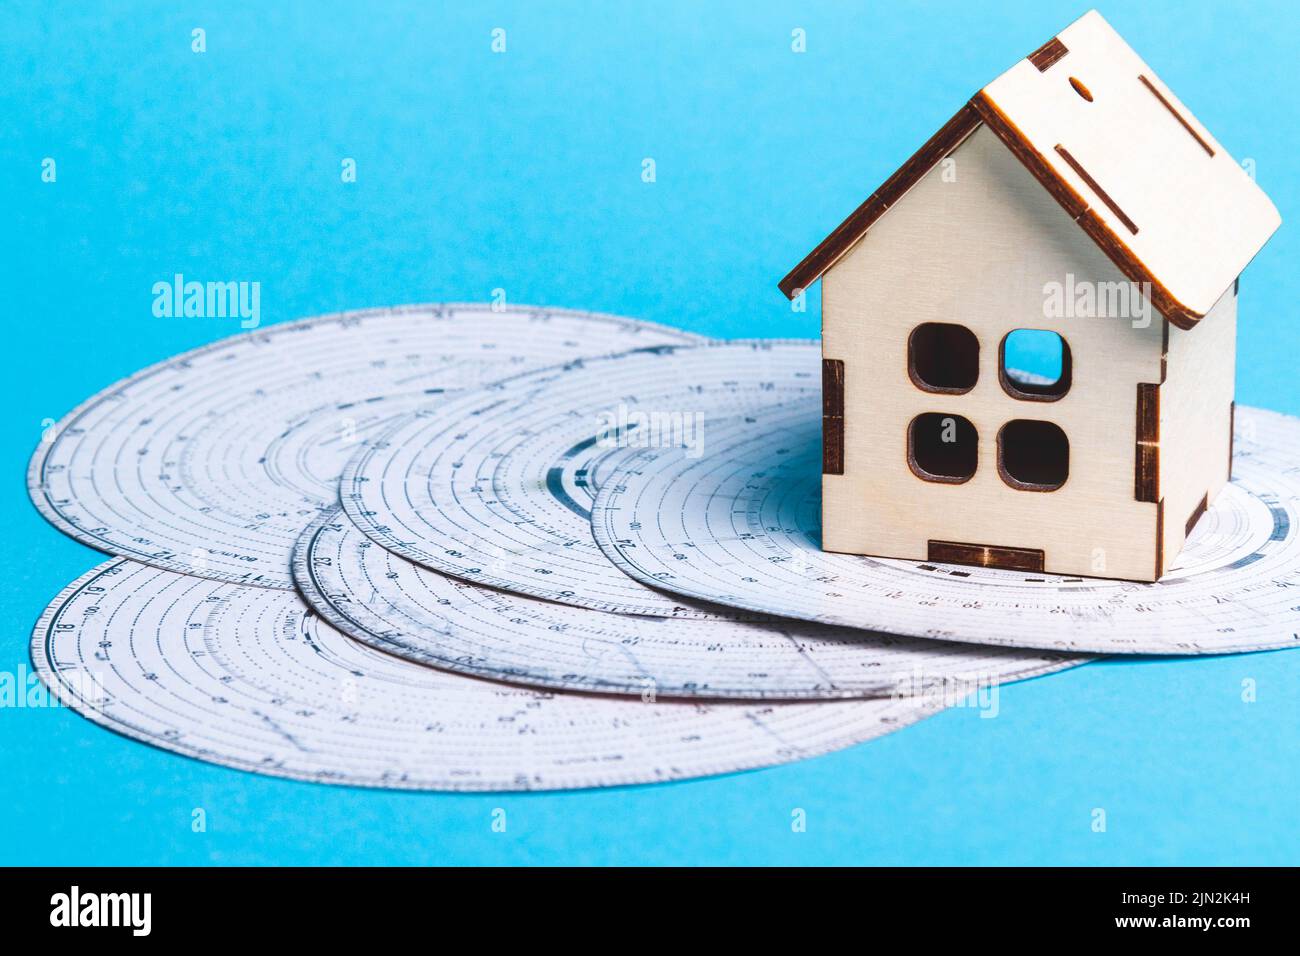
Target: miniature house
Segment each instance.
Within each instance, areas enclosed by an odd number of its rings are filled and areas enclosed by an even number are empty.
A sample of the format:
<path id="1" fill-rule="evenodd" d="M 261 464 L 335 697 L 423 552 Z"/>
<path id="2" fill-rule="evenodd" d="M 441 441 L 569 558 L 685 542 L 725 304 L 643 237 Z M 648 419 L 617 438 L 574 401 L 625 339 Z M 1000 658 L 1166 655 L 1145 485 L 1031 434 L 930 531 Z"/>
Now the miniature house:
<path id="1" fill-rule="evenodd" d="M 823 548 L 830 551 L 1041 572 L 1153 581 L 1170 567 L 1194 525 L 1230 478 L 1238 275 L 1281 223 L 1276 209 L 1248 175 L 1098 13 L 1092 11 L 984 88 L 779 284 L 789 298 L 823 279 Z M 1046 371 L 1029 374 L 1016 356 L 1027 337 L 1046 347 Z"/>

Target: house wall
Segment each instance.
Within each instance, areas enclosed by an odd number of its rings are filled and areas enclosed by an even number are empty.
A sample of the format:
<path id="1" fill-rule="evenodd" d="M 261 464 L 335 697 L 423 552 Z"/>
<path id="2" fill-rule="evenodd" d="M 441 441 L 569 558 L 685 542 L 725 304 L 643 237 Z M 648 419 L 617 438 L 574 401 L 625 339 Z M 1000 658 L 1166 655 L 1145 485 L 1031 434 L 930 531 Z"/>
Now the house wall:
<path id="1" fill-rule="evenodd" d="M 1204 496 L 1210 505 L 1229 478 L 1230 436 L 1234 390 L 1237 299 L 1234 289 L 1229 289 L 1193 330 L 1170 329 L 1166 382 L 1160 388 L 1160 449 L 1161 493 L 1166 501 L 1163 540 L 1165 570 L 1173 568 L 1185 541 L 1186 523 Z"/>
<path id="2" fill-rule="evenodd" d="M 827 550 L 926 560 L 931 539 L 1045 551 L 1046 571 L 1150 580 L 1155 574 L 1158 504 L 1135 500 L 1136 383 L 1160 381 L 1163 321 L 1155 315 L 1144 328 L 1120 316 L 1046 318 L 1044 289 L 1047 283 L 1115 283 L 1124 281 L 1119 271 L 995 137 L 982 126 L 907 192 L 823 278 L 823 356 L 845 362 L 844 474 L 823 477 L 823 545 Z M 1052 329 L 1067 339 L 1073 358 L 1073 386 L 1056 402 L 1021 401 L 1006 394 L 998 381 L 998 348 L 1004 334 L 1016 328 Z M 1057 491 L 1037 492 L 1009 488 L 998 474 L 996 438 L 1001 425 L 1014 418 L 1049 420 L 1065 429 L 1071 444 L 1069 481 Z M 955 396 L 922 392 L 907 375 L 907 340 L 914 327 L 926 321 L 959 323 L 974 331 L 981 344 L 979 381 L 971 392 Z M 923 411 L 956 414 L 969 418 L 979 432 L 979 466 L 973 478 L 961 485 L 926 482 L 913 475 L 906 461 L 906 426 Z"/>

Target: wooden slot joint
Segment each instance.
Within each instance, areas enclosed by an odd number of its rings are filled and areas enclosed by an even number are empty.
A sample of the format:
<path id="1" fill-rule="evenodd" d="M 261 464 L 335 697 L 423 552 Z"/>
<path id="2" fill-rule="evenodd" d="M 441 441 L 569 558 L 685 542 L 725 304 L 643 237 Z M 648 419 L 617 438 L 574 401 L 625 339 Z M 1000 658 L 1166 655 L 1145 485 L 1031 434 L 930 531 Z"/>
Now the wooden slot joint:
<path id="1" fill-rule="evenodd" d="M 1068 49 L 1058 37 L 1053 37 L 1026 58 L 1041 72 L 1044 72 L 1061 59 L 1068 53 Z"/>
<path id="2" fill-rule="evenodd" d="M 971 565 L 988 568 L 1036 573 L 1043 573 L 1045 566 L 1045 554 L 1043 550 L 984 545 L 930 539 L 928 543 L 928 561 L 935 563 L 946 563 Z"/>
<path id="3" fill-rule="evenodd" d="M 1140 74 L 1138 80 L 1148 89 L 1183 128 L 1200 146 L 1210 158 L 1215 155 L 1215 151 L 1191 125 L 1187 120 L 1174 106 L 1154 85 L 1146 76 Z"/>
<path id="4" fill-rule="evenodd" d="M 845 370 L 843 360 L 823 359 L 822 369 L 823 425 L 823 474 L 843 475 L 844 471 L 844 384 Z"/>
<path id="5" fill-rule="evenodd" d="M 1137 235 L 1139 230 L 1136 224 L 1063 145 L 1057 144 L 1055 150 L 1107 207 L 1133 235 Z"/>
<path id="6" fill-rule="evenodd" d="M 1157 502 L 1159 494 L 1159 385 L 1139 383 L 1137 387 L 1136 412 L 1135 483 L 1135 500 L 1145 502 Z"/>

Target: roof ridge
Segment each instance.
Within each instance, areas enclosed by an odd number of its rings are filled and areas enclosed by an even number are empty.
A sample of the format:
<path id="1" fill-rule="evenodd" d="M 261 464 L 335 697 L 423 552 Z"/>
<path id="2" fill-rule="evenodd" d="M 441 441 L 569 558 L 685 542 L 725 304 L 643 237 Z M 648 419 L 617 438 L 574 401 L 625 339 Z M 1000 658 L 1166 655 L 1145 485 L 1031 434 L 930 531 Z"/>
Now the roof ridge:
<path id="1" fill-rule="evenodd" d="M 1178 327 L 1189 330 L 1207 313 L 1281 223 L 1275 207 L 1205 130 L 1099 14 L 1092 10 L 978 92 L 778 284 L 791 300 L 834 266 L 915 184 L 983 124 L 1017 158 L 1129 280 L 1142 286 L 1154 309 Z M 1121 133 L 1141 138 L 1147 151 L 1116 157 L 1111 147 Z M 1092 89 L 1073 75 L 1063 85 L 1061 64 L 1078 61 Z M 1102 166 L 1100 179 L 1119 192 L 1107 192 L 1084 165 Z M 1165 158 L 1165 168 L 1155 168 L 1149 156 Z M 1094 89 L 1103 97 L 1094 106 Z M 1069 138 L 1069 148 L 1054 137 Z"/>

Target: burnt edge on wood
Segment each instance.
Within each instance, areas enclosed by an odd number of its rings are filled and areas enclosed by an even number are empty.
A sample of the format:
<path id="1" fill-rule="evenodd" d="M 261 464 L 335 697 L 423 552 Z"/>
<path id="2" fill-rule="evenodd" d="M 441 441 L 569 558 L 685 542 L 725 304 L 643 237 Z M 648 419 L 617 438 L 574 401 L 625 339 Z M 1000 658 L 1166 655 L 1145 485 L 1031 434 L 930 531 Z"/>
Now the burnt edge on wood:
<path id="1" fill-rule="evenodd" d="M 1159 386 L 1140 382 L 1137 386 L 1136 411 L 1135 479 L 1135 500 L 1145 502 L 1154 502 L 1158 500 L 1159 484 Z"/>
<path id="2" fill-rule="evenodd" d="M 1234 443 L 1235 437 L 1235 400 L 1230 403 L 1229 433 L 1227 482 L 1232 480 L 1233 458 Z"/>
<path id="3" fill-rule="evenodd" d="M 1045 554 L 1043 550 L 983 545 L 930 539 L 928 543 L 928 561 L 936 563 L 951 563 L 1007 570 L 1041 573 L 1045 570 Z"/>
<path id="4" fill-rule="evenodd" d="M 1162 337 L 1160 367 L 1160 383 L 1163 384 L 1167 379 L 1168 355 L 1169 350 L 1170 328 L 1170 322 L 1166 319 L 1162 319 Z"/>
<path id="5" fill-rule="evenodd" d="M 1151 303 L 1159 313 L 1181 329 L 1191 329 L 1204 315 L 1182 305 L 1092 209 L 1075 190 L 1058 175 L 1045 158 L 982 90 L 970 102 L 985 124 L 1039 181 L 1066 211 L 1084 230 L 1130 281 L 1149 286 Z"/>
<path id="6" fill-rule="evenodd" d="M 978 467 L 978 459 L 975 468 L 970 474 L 959 476 L 938 474 L 926 470 L 917 460 L 915 452 L 915 428 L 918 418 L 925 414 L 934 414 L 965 422 L 976 434 L 976 445 L 978 449 L 978 434 L 973 423 L 963 416 L 944 413 L 923 413 L 910 420 L 907 427 L 906 460 L 911 471 L 920 480 L 936 483 L 958 485 L 966 483 L 973 478 Z"/>
<path id="7" fill-rule="evenodd" d="M 1139 80 L 1158 100 L 1166 109 L 1195 140 L 1210 157 L 1215 156 L 1215 151 L 1190 124 L 1173 105 L 1152 83 L 1145 75 L 1139 74 Z"/>
<path id="8" fill-rule="evenodd" d="M 823 359 L 822 368 L 823 428 L 823 474 L 843 475 L 844 469 L 844 361 L 834 359 Z"/>
<path id="9" fill-rule="evenodd" d="M 820 278 L 853 244 L 929 170 L 964 141 L 982 121 L 1027 168 L 1130 281 L 1148 286 L 1153 308 L 1180 329 L 1189 330 L 1205 316 L 1178 301 L 1070 185 L 1063 180 L 1024 135 L 981 90 L 879 188 L 779 282 L 780 291 L 791 299 Z"/>
<path id="10" fill-rule="evenodd" d="M 1116 216 L 1132 234 L 1137 235 L 1140 230 L 1136 224 L 1063 145 L 1057 143 L 1055 150 L 1089 187 Z"/>
<path id="11" fill-rule="evenodd" d="M 1000 426 L 996 438 L 997 453 L 996 458 L 998 472 L 1000 477 L 1007 486 L 1019 490 L 1040 493 L 1048 493 L 1053 492 L 1064 486 L 1069 478 L 1069 440 L 1063 429 L 1059 429 L 1065 437 L 1067 457 L 1066 470 L 1066 477 L 1059 484 L 1048 484 L 1024 481 L 1013 476 L 1006 468 L 1003 446 L 1003 435 L 1007 428 L 1019 419 L 1012 419 L 1005 422 Z M 1050 421 L 1045 424 L 1056 425 Z"/>
<path id="12" fill-rule="evenodd" d="M 1077 221 L 1088 210 L 1088 205 L 1069 184 L 1060 179 L 1045 158 L 1010 120 L 982 91 L 971 100 L 971 104 L 985 124 L 1067 212 L 1071 219 Z"/>
<path id="13" fill-rule="evenodd" d="M 1005 393 L 1016 399 L 1024 401 L 1055 402 L 1064 397 L 1069 391 L 1072 384 L 1072 353 L 1067 340 L 1058 334 L 1062 347 L 1062 363 L 1061 372 L 1056 382 L 1049 386 L 1036 386 L 1023 383 L 1017 384 L 1007 374 L 1005 355 L 1005 343 L 1011 333 L 1007 333 L 999 342 L 998 367 L 999 382 Z"/>
<path id="14" fill-rule="evenodd" d="M 1156 540 L 1154 575 L 1153 581 L 1163 576 L 1164 567 L 1163 563 L 1164 555 L 1164 500 L 1162 497 L 1157 505 Z"/>
<path id="15" fill-rule="evenodd" d="M 780 289 L 790 300 L 818 279 L 849 248 L 897 201 L 926 173 L 955 148 L 979 125 L 980 119 L 969 102 L 916 152 L 865 201 L 791 271 L 779 284 Z"/>
<path id="16" fill-rule="evenodd" d="M 909 379 L 916 388 L 923 392 L 933 394 L 964 395 L 973 390 L 978 383 L 978 362 L 981 345 L 977 336 L 964 325 L 955 325 L 971 336 L 975 344 L 976 382 L 965 388 L 938 386 L 926 382 L 917 371 L 915 360 L 916 346 L 915 342 L 917 334 L 924 326 L 954 324 L 949 323 L 923 322 L 914 327 L 908 336 L 906 363 L 906 369 Z"/>
<path id="17" fill-rule="evenodd" d="M 1185 527 L 1185 537 L 1190 536 L 1197 523 L 1208 509 L 1208 491 L 1199 502 L 1187 520 Z"/>
<path id="18" fill-rule="evenodd" d="M 1041 72 L 1044 72 L 1067 54 L 1068 50 L 1058 37 L 1053 37 L 1026 58 Z"/>

